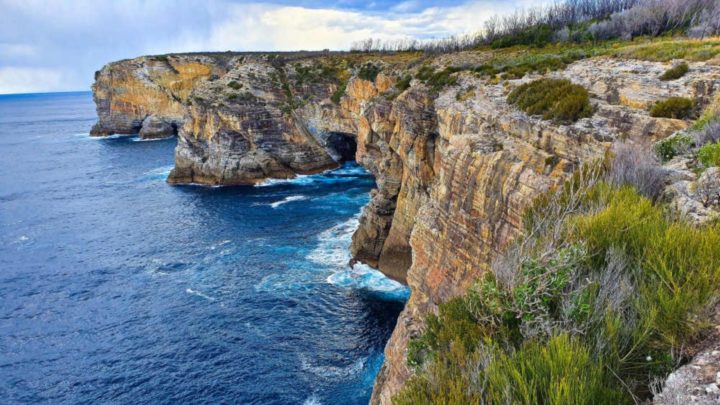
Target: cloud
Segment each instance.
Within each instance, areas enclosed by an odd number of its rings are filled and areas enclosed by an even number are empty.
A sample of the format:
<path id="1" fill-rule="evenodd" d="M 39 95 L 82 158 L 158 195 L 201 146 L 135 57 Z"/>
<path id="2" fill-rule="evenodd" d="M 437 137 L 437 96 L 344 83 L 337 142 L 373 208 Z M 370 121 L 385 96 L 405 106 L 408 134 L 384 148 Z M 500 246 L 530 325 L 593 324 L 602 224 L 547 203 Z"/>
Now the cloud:
<path id="1" fill-rule="evenodd" d="M 436 38 L 479 30 L 484 20 L 494 14 L 508 11 L 515 7 L 536 3 L 529 0 L 469 0 L 462 4 L 433 1 L 376 1 L 372 8 L 364 2 L 307 0 L 299 2 L 280 0 L 270 3 L 235 0 L 124 0 L 112 1 L 78 0 L 0 0 L 0 68 L 5 72 L 0 92 L 17 91 L 54 91 L 71 89 L 88 90 L 93 78 L 93 72 L 110 61 L 148 54 L 158 54 L 170 52 L 325 49 L 347 49 L 353 42 L 370 37 L 383 39 L 398 38 Z M 35 83 L 25 80 L 30 72 L 48 72 L 47 79 L 37 79 Z M 9 72 L 13 73 L 15 82 L 9 81 Z"/>
<path id="2" fill-rule="evenodd" d="M 54 91 L 71 90 L 75 90 L 72 87 L 68 88 L 63 86 L 62 76 L 61 72 L 52 69 L 38 68 L 0 67 L 0 94 L 24 93 L 33 92 L 42 92 L 50 90 Z"/>

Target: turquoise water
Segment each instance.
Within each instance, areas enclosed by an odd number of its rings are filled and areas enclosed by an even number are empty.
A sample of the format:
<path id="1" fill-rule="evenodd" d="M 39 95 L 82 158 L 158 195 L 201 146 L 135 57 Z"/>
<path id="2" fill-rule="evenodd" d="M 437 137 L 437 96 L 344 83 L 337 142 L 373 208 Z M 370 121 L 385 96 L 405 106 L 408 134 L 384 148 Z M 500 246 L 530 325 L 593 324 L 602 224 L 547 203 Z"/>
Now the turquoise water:
<path id="1" fill-rule="evenodd" d="M 409 291 L 366 266 L 347 267 L 349 240 L 375 180 L 354 162 L 332 172 L 285 181 L 271 181 L 260 187 L 215 188 L 167 185 L 164 180 L 172 166 L 175 139 L 148 142 L 132 137 L 93 139 L 86 134 L 96 119 L 90 93 L 0 96 L 0 378 L 0 397 L 3 403 L 156 403 L 367 404 L 375 376 L 382 362 L 382 351 Z"/>

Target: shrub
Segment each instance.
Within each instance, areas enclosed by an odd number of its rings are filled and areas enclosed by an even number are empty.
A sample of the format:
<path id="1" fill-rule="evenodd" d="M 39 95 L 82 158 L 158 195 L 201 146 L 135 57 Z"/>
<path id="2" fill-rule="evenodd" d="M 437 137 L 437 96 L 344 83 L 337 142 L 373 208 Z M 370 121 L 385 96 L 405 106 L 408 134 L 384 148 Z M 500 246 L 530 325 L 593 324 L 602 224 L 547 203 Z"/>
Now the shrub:
<path id="1" fill-rule="evenodd" d="M 457 78 L 453 74 L 461 70 L 453 67 L 447 67 L 441 70 L 437 71 L 429 65 L 425 65 L 419 69 L 416 78 L 429 86 L 433 92 L 437 92 L 448 86 L 452 86 L 457 84 Z"/>
<path id="2" fill-rule="evenodd" d="M 693 101 L 687 98 L 677 97 L 672 97 L 666 100 L 658 102 L 651 108 L 650 115 L 653 117 L 679 119 L 685 119 L 691 116 L 694 105 Z"/>
<path id="3" fill-rule="evenodd" d="M 227 85 L 229 85 L 227 86 L 235 90 L 238 90 L 242 88 L 242 84 L 238 82 L 233 80 L 234 81 L 230 81 Z"/>
<path id="4" fill-rule="evenodd" d="M 698 159 L 705 167 L 720 166 L 720 143 L 705 144 L 698 152 Z"/>
<path id="5" fill-rule="evenodd" d="M 331 97 L 331 101 L 336 104 L 339 104 L 342 98 L 345 94 L 347 86 L 347 82 L 342 82 L 337 88 Z"/>
<path id="6" fill-rule="evenodd" d="M 402 92 L 406 90 L 410 87 L 412 79 L 412 76 L 408 75 L 404 75 L 400 80 L 399 79 L 395 86 L 400 92 Z"/>
<path id="7" fill-rule="evenodd" d="M 685 62 L 675 66 L 669 69 L 663 73 L 660 77 L 661 80 L 666 81 L 675 80 L 684 76 L 689 70 L 689 66 Z"/>
<path id="8" fill-rule="evenodd" d="M 609 180 L 613 185 L 618 186 L 630 185 L 636 188 L 640 194 L 654 201 L 658 200 L 664 190 L 667 173 L 665 169 L 659 164 L 658 160 L 653 153 L 647 149 L 637 145 L 624 143 L 620 143 L 615 146 L 614 151 L 614 158 L 608 176 Z"/>
<path id="9" fill-rule="evenodd" d="M 716 117 L 714 120 L 710 120 L 704 125 L 693 133 L 694 137 L 694 142 L 697 147 L 701 147 L 707 143 L 711 143 L 720 142 L 720 118 Z"/>
<path id="10" fill-rule="evenodd" d="M 672 159 L 676 156 L 684 153 L 688 151 L 692 145 L 693 141 L 690 136 L 683 134 L 678 134 L 664 139 L 664 140 L 658 142 L 655 146 L 655 151 L 659 158 L 664 162 L 666 162 Z"/>
<path id="11" fill-rule="evenodd" d="M 361 79 L 373 82 L 376 80 L 377 76 L 381 71 L 380 67 L 370 63 L 367 63 L 360 68 L 358 72 L 357 76 Z"/>
<path id="12" fill-rule="evenodd" d="M 522 110 L 531 115 L 542 115 L 544 119 L 567 123 L 576 121 L 581 118 L 591 117 L 593 112 L 589 100 L 588 91 L 581 86 L 573 84 L 568 80 L 552 79 L 540 79 L 535 81 L 521 85 L 510 93 L 508 97 L 508 102 L 517 106 Z"/>
<path id="13" fill-rule="evenodd" d="M 508 403 L 525 404 L 616 404 L 625 402 L 623 393 L 617 388 L 617 383 L 608 376 L 603 362 L 595 359 L 591 349 L 588 345 L 566 334 L 560 334 L 551 338 L 545 343 L 530 341 L 524 344 L 516 351 L 510 354 L 500 353 L 494 358 L 487 371 L 488 382 L 486 391 L 487 403 L 498 404 Z"/>

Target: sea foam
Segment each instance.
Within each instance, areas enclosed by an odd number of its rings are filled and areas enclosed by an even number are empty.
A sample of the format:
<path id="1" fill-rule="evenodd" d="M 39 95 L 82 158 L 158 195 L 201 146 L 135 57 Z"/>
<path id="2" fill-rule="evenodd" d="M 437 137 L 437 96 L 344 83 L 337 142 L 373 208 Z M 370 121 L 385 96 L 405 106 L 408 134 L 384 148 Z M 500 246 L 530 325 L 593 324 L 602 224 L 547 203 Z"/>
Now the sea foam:
<path id="1" fill-rule="evenodd" d="M 292 195 L 294 196 L 289 196 L 280 201 L 274 202 L 270 204 L 271 207 L 276 209 L 282 205 L 292 202 L 305 200 L 309 197 L 302 195 Z"/>

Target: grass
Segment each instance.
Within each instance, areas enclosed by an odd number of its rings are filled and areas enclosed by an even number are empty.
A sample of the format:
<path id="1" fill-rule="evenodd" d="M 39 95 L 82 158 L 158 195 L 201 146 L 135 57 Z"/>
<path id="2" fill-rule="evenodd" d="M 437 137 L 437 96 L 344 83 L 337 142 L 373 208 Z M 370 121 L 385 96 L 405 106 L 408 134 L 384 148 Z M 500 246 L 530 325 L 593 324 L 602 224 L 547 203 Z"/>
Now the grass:
<path id="1" fill-rule="evenodd" d="M 587 90 L 581 86 L 573 84 L 568 80 L 550 79 L 540 79 L 522 85 L 512 91 L 508 97 L 508 102 L 516 106 L 530 115 L 541 115 L 543 119 L 566 123 L 574 122 L 581 118 L 591 117 L 593 113 Z"/>
<path id="2" fill-rule="evenodd" d="M 694 106 L 693 100 L 681 97 L 671 97 L 669 99 L 657 102 L 650 110 L 650 114 L 652 117 L 680 119 L 687 119 L 691 117 L 693 112 Z"/>
<path id="3" fill-rule="evenodd" d="M 664 81 L 676 80 L 684 76 L 689 70 L 688 64 L 683 62 L 683 63 L 677 65 L 669 69 L 663 73 L 660 77 L 661 80 Z"/>
<path id="4" fill-rule="evenodd" d="M 698 155 L 698 159 L 701 164 L 706 167 L 720 166 L 720 143 L 710 143 L 712 144 L 707 144 L 700 148 Z"/>
<path id="5" fill-rule="evenodd" d="M 621 47 L 616 51 L 608 53 L 615 57 L 638 59 L 652 61 L 667 62 L 672 60 L 681 59 L 696 61 L 706 61 L 720 54 L 720 38 L 716 37 L 704 40 L 682 39 L 671 39 L 665 38 L 653 39 L 639 39 L 635 41 L 626 43 L 620 43 Z"/>
<path id="6" fill-rule="evenodd" d="M 527 236 L 516 243 L 494 264 L 492 272 L 479 279 L 466 295 L 440 305 L 438 315 L 429 315 L 423 333 L 408 344 L 408 364 L 417 371 L 393 401 L 397 404 L 437 403 L 448 404 L 488 403 L 595 404 L 626 404 L 643 402 L 651 396 L 650 385 L 663 378 L 678 364 L 684 348 L 706 327 L 706 311 L 720 294 L 720 223 L 693 226 L 666 214 L 664 206 L 656 205 L 629 186 L 612 186 L 600 178 L 579 173 L 561 189 L 538 200 L 526 218 Z"/>

